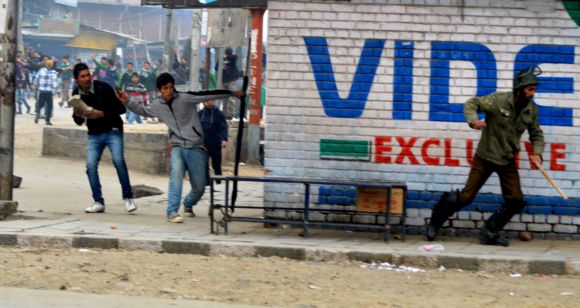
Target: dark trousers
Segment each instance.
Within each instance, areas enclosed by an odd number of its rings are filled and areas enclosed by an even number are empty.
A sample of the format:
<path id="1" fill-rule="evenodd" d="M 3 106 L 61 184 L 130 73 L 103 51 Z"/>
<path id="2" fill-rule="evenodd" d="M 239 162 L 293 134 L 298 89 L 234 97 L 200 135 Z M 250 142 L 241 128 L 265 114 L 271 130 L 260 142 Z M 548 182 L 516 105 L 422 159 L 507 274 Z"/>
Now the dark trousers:
<path id="1" fill-rule="evenodd" d="M 38 98 L 38 102 L 36 106 L 36 120 L 38 120 L 40 116 L 40 112 L 44 106 L 45 110 L 45 119 L 47 123 L 49 123 L 52 115 L 53 105 L 53 95 L 52 91 L 40 91 L 39 94 Z"/>
<path id="2" fill-rule="evenodd" d="M 462 207 L 470 204 L 492 173 L 498 173 L 503 197 L 505 201 L 510 201 L 512 200 L 523 201 L 523 193 L 521 189 L 521 185 L 518 170 L 515 164 L 515 161 L 503 166 L 486 161 L 476 156 L 474 156 L 473 164 L 469 173 L 467 181 L 464 187 L 459 194 L 458 201 Z"/>
<path id="3" fill-rule="evenodd" d="M 217 145 L 207 145 L 207 148 L 209 156 L 211 160 L 211 165 L 215 175 L 220 175 L 222 174 L 222 170 L 221 166 L 222 160 L 221 145 L 219 144 L 215 144 Z"/>

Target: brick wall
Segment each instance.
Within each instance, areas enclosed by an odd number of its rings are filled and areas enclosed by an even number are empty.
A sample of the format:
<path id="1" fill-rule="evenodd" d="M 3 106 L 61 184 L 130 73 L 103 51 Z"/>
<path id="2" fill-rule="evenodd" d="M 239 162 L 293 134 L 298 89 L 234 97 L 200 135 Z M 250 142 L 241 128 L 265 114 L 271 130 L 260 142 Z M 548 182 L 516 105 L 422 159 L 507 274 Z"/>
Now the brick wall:
<path id="1" fill-rule="evenodd" d="M 536 98 L 545 135 L 544 166 L 570 198 L 564 202 L 537 170 L 531 170 L 527 152 L 527 134 L 522 137 L 522 151 L 518 160 L 523 188 L 529 207 L 506 228 L 509 232 L 532 231 L 539 237 L 577 237 L 580 214 L 580 114 L 579 95 L 580 68 L 577 48 L 580 44 L 580 28 L 575 21 L 580 20 L 580 5 L 574 1 L 538 0 L 518 1 L 464 0 L 375 0 L 319 1 L 269 1 L 268 74 L 268 94 L 266 144 L 266 165 L 274 176 L 299 176 L 350 179 L 371 179 L 400 181 L 408 184 L 407 207 L 411 232 L 419 232 L 435 201 L 443 191 L 463 188 L 480 133 L 466 126 L 462 112 L 463 104 L 469 97 L 510 90 L 514 73 L 533 64 L 539 65 L 544 72 Z M 446 233 L 469 236 L 502 201 L 498 179 L 494 174 L 483 188 L 475 202 L 455 217 Z M 301 201 L 301 188 L 266 185 L 264 201 L 274 205 L 286 205 Z M 347 201 L 350 195 L 328 196 L 332 189 L 316 187 L 312 191 L 319 207 L 331 200 L 341 200 L 337 206 L 353 206 Z M 279 216 L 292 213 L 274 213 Z"/>

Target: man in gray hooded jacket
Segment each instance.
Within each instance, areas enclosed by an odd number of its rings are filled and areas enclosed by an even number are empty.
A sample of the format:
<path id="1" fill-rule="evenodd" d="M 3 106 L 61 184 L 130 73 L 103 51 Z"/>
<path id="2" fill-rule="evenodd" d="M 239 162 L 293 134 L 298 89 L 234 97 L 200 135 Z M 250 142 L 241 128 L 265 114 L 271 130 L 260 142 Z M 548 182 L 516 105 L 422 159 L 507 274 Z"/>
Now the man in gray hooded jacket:
<path id="1" fill-rule="evenodd" d="M 219 90 L 183 93 L 176 91 L 174 87 L 174 78 L 168 73 L 163 73 L 157 77 L 156 86 L 161 95 L 148 106 L 134 102 L 129 101 L 126 93 L 120 91 L 116 92 L 120 100 L 134 113 L 146 117 L 155 117 L 168 126 L 171 148 L 171 169 L 169 185 L 167 213 L 167 221 L 180 224 L 183 220 L 179 212 L 184 174 L 187 169 L 191 185 L 191 191 L 185 198 L 183 202 L 184 208 L 184 216 L 194 217 L 193 207 L 201 198 L 204 192 L 206 183 L 206 171 L 208 159 L 208 153 L 204 145 L 203 130 L 197 111 L 197 104 L 207 100 L 223 99 L 233 95 L 241 97 L 244 92 L 232 92 L 225 90 Z"/>

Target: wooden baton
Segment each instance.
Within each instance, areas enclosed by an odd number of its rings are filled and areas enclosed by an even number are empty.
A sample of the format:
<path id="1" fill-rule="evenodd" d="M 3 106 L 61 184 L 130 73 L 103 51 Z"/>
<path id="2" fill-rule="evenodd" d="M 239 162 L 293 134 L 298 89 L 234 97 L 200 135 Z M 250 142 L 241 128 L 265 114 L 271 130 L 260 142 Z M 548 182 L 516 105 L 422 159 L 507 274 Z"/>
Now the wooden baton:
<path id="1" fill-rule="evenodd" d="M 549 182 L 558 192 L 562 197 L 565 200 L 569 199 L 568 198 L 566 195 L 559 187 L 549 174 L 544 170 L 540 164 L 535 161 L 533 161 L 533 163 L 544 176 Z"/>

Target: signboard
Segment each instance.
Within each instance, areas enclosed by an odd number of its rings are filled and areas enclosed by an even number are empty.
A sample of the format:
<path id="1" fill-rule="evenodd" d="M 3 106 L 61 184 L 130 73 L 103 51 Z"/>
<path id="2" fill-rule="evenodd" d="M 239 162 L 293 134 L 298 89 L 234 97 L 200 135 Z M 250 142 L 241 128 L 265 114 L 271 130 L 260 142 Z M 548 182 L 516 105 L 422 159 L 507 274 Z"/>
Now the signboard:
<path id="1" fill-rule="evenodd" d="M 166 8 L 267 8 L 267 0 L 141 0 L 141 5 L 161 5 Z"/>
<path id="2" fill-rule="evenodd" d="M 357 190 L 357 211 L 364 212 L 373 212 L 382 213 L 386 212 L 386 205 L 387 189 L 383 188 L 371 188 L 359 187 Z M 391 214 L 403 214 L 403 188 L 393 188 L 391 192 Z"/>

